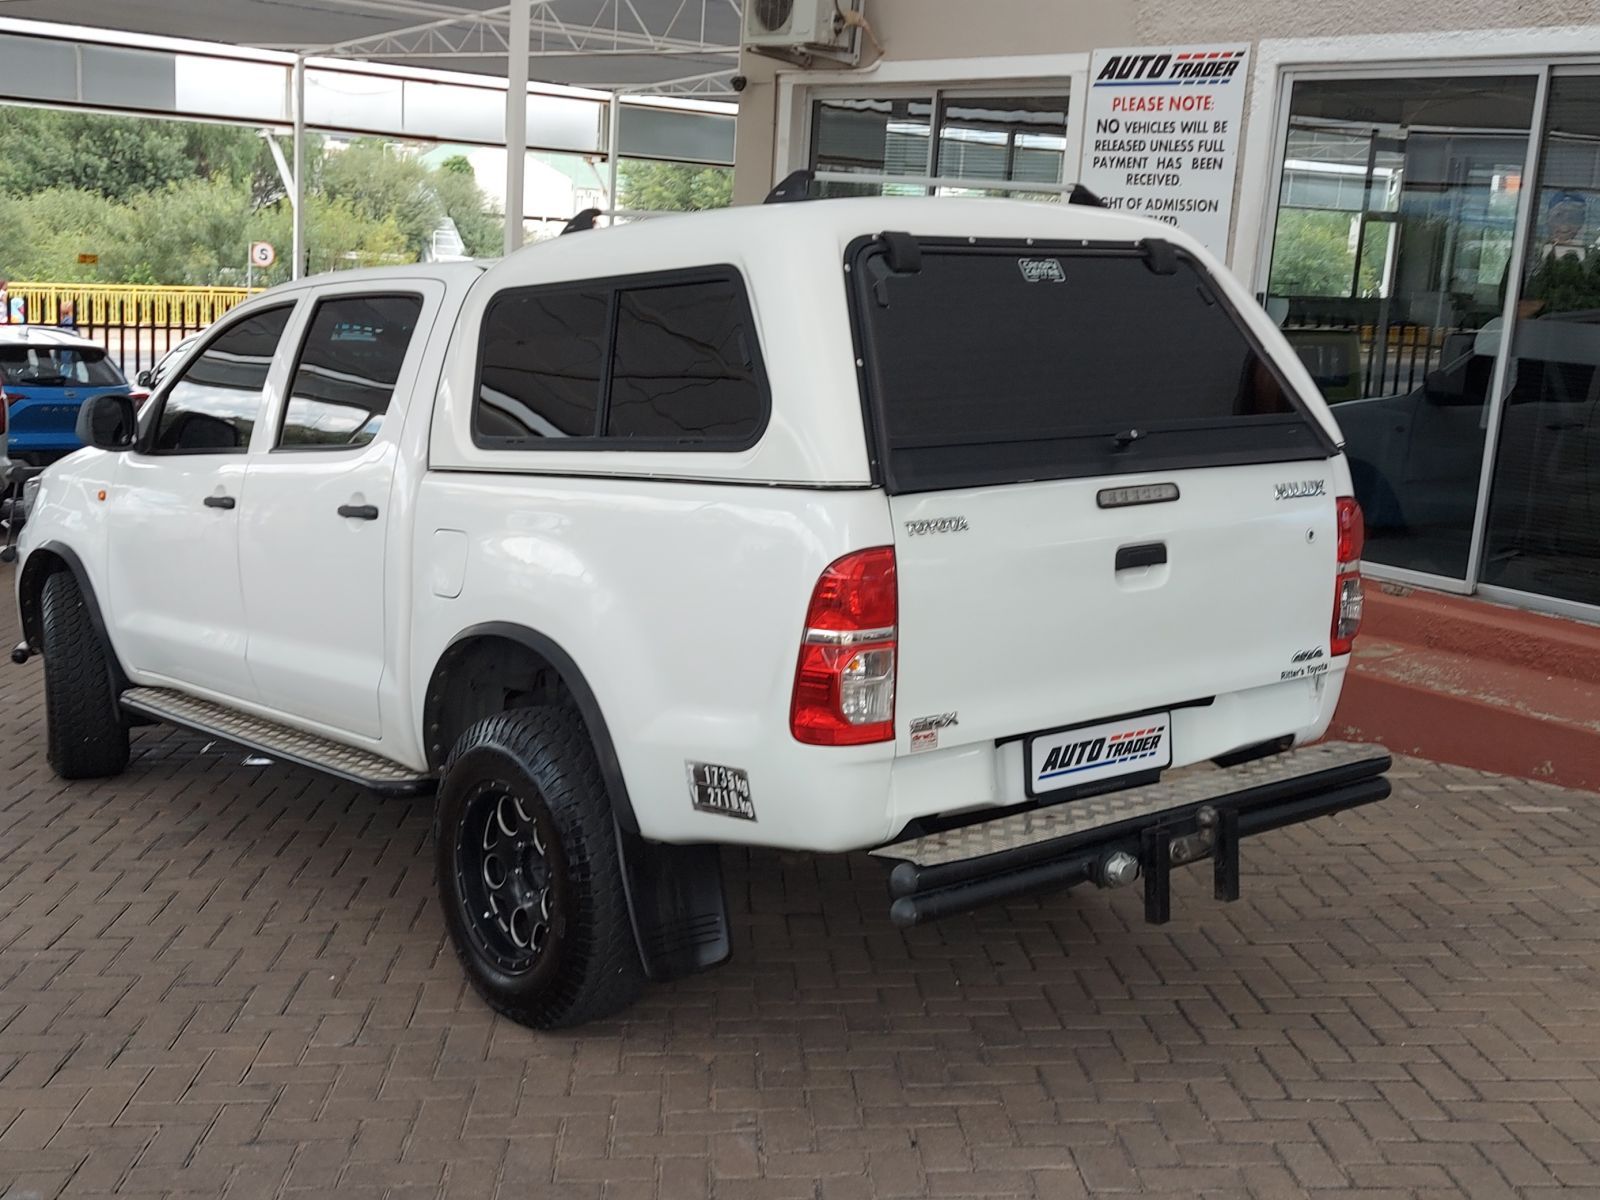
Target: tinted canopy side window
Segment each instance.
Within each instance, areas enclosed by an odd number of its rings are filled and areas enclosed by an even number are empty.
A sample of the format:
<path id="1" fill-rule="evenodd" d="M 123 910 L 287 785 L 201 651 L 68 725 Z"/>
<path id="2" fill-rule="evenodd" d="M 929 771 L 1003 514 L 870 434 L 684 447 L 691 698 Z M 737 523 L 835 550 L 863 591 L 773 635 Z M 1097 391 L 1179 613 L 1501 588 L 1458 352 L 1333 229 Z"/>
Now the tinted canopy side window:
<path id="1" fill-rule="evenodd" d="M 608 290 L 588 287 L 530 289 L 503 293 L 492 300 L 484 316 L 477 401 L 473 415 L 474 437 L 486 439 L 556 439 L 594 436 L 598 428 L 603 372 L 608 340 Z"/>
<path id="2" fill-rule="evenodd" d="M 721 266 L 505 291 L 490 300 L 483 323 L 473 437 L 482 446 L 658 450 L 686 449 L 735 450 L 751 446 L 766 424 L 769 402 L 756 333 L 741 276 L 731 267 Z"/>
<path id="3" fill-rule="evenodd" d="M 258 312 L 233 325 L 209 343 L 172 385 L 163 401 L 152 440 L 152 449 L 158 453 L 244 453 L 259 412 L 270 366 L 294 305 L 289 304 Z"/>
<path id="4" fill-rule="evenodd" d="M 606 434 L 614 438 L 745 442 L 759 431 L 764 414 L 742 289 L 731 279 L 659 287 L 626 289 L 620 292 Z"/>
<path id="5" fill-rule="evenodd" d="M 368 444 L 377 434 L 388 408 L 421 312 L 422 299 L 416 295 L 342 296 L 319 301 L 301 346 L 277 443 L 280 448 L 343 448 Z"/>

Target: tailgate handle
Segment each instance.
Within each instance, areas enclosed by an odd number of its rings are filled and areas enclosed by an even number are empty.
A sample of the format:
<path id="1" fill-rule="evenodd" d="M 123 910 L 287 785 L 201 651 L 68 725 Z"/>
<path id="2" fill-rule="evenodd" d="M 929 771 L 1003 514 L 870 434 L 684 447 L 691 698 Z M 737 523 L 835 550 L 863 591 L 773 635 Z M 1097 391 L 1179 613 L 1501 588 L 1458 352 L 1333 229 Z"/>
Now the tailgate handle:
<path id="1" fill-rule="evenodd" d="M 1114 568 L 1118 571 L 1161 565 L 1167 563 L 1167 549 L 1164 543 L 1157 542 L 1124 546 L 1117 549 Z"/>

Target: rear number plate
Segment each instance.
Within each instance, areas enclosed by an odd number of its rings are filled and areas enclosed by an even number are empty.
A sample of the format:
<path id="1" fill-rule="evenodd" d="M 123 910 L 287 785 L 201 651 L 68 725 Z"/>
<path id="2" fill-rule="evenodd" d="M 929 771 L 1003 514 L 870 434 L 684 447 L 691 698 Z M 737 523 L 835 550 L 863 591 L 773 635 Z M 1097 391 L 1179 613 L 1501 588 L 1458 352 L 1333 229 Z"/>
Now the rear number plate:
<path id="1" fill-rule="evenodd" d="M 1034 736 L 1025 745 L 1030 794 L 1034 795 L 1089 784 L 1120 776 L 1160 770 L 1171 765 L 1170 714 L 1161 712 Z"/>

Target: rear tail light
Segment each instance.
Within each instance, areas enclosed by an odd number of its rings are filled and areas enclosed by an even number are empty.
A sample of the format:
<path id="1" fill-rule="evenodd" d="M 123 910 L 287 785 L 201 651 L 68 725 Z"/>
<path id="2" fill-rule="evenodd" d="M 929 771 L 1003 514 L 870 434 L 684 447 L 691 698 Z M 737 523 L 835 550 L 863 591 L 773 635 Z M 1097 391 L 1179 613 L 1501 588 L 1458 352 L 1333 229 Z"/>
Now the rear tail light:
<path id="1" fill-rule="evenodd" d="M 895 557 L 893 547 L 877 547 L 844 556 L 826 568 L 816 584 L 807 614 L 795 677 L 791 714 L 791 732 L 798 742 L 820 745 L 855 745 L 893 740 L 898 608 Z"/>
<path id="2" fill-rule="evenodd" d="M 1364 546 L 1364 519 L 1359 504 L 1352 497 L 1341 497 L 1336 500 L 1338 565 L 1336 577 L 1330 648 L 1331 655 L 1342 655 L 1350 653 L 1361 624 L 1363 607 L 1363 585 L 1360 573 L 1360 561 Z"/>
<path id="3" fill-rule="evenodd" d="M 144 391 L 132 391 L 127 395 L 136 408 L 142 406 L 143 403 L 148 400 L 150 392 Z"/>

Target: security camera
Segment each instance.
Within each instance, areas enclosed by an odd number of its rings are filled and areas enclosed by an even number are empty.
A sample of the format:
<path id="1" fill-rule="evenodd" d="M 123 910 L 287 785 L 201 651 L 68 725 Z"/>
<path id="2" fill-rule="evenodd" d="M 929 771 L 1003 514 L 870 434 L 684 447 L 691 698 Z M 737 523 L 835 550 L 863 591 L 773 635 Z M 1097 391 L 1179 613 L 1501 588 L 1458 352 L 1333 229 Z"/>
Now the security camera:
<path id="1" fill-rule="evenodd" d="M 735 92 L 741 92 L 745 90 L 749 82 L 748 77 L 742 74 L 736 74 L 731 77 L 730 83 L 732 88 Z"/>

